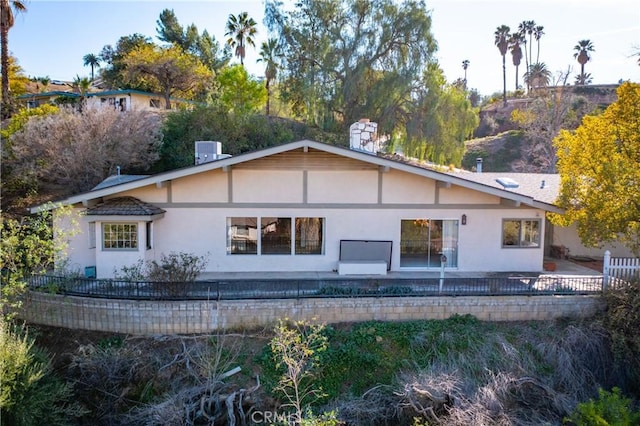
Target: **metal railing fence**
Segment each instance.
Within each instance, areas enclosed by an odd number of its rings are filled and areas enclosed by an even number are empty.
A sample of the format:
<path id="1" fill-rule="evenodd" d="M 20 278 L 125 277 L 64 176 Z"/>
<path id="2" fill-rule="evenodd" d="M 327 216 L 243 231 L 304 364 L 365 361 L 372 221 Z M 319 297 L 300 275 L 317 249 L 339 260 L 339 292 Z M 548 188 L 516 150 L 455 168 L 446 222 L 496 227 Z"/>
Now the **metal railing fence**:
<path id="1" fill-rule="evenodd" d="M 373 278 L 309 279 L 262 279 L 240 280 L 217 280 L 186 282 L 162 282 L 132 281 L 39 275 L 27 279 L 31 290 L 86 297 L 147 300 L 225 300 L 302 298 L 387 297 L 410 296 L 420 297 L 439 296 L 472 296 L 521 295 L 526 296 L 549 295 L 585 295 L 603 293 L 603 276 L 577 276 L 567 277 L 557 276 L 458 278 L 426 278 L 422 279 L 410 278 L 377 279 Z"/>

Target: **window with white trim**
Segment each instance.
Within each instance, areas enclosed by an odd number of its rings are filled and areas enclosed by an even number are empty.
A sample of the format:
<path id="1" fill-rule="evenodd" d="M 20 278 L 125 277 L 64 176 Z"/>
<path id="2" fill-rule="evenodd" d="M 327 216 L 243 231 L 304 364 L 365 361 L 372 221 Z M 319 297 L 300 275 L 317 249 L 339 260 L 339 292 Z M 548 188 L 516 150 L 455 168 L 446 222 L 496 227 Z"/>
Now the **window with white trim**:
<path id="1" fill-rule="evenodd" d="M 108 250 L 134 250 L 138 248 L 138 228 L 136 223 L 102 223 L 102 235 L 103 249 Z"/>
<path id="2" fill-rule="evenodd" d="M 299 217 L 295 219 L 295 255 L 303 255 L 324 254 L 324 218 L 310 217 Z"/>
<path id="3" fill-rule="evenodd" d="M 282 255 L 311 255 L 324 253 L 324 240 L 325 218 L 300 217 L 296 218 L 286 217 L 228 217 L 227 222 L 227 254 Z"/>
<path id="4" fill-rule="evenodd" d="M 261 217 L 261 254 L 291 254 L 291 218 Z"/>
<path id="5" fill-rule="evenodd" d="M 541 243 L 540 241 L 541 219 L 504 219 L 502 223 L 502 248 L 539 248 Z"/>
<path id="6" fill-rule="evenodd" d="M 258 239 L 257 224 L 257 217 L 231 217 L 227 219 L 227 254 L 257 254 L 257 243 Z"/>

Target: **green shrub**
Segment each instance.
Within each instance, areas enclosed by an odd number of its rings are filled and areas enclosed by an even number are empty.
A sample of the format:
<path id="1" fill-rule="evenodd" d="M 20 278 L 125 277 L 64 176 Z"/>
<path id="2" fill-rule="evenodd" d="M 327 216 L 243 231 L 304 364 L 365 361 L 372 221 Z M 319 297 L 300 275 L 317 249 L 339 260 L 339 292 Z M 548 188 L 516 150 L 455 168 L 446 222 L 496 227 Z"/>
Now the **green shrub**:
<path id="1" fill-rule="evenodd" d="M 412 288 L 408 286 L 395 286 L 376 288 L 344 287 L 328 286 L 320 289 L 316 294 L 321 295 L 337 295 L 335 296 L 344 295 L 400 295 L 412 293 Z"/>
<path id="2" fill-rule="evenodd" d="M 640 424 L 640 411 L 634 411 L 632 407 L 631 400 L 622 396 L 619 388 L 613 388 L 611 392 L 599 389 L 599 396 L 597 400 L 592 399 L 587 402 L 579 404 L 573 414 L 569 417 L 564 419 L 564 423 L 579 426 L 631 426 Z"/>
<path id="3" fill-rule="evenodd" d="M 81 416 L 86 412 L 76 403 L 70 402 L 73 396 L 71 387 L 54 375 L 50 359 L 46 353 L 34 345 L 33 340 L 29 337 L 24 329 L 12 330 L 10 324 L 0 317 L 0 411 L 2 415 L 2 423 L 9 425 L 56 425 L 69 424 L 72 418 Z"/>

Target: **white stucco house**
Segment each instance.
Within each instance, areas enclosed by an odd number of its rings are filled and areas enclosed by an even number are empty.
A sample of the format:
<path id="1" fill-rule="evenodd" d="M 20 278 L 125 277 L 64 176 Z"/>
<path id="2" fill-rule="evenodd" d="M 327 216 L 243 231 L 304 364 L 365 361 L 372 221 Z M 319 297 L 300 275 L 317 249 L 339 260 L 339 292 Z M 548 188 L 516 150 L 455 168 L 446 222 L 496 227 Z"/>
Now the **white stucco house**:
<path id="1" fill-rule="evenodd" d="M 545 219 L 546 212 L 562 212 L 553 203 L 558 193 L 559 175 L 485 173 L 439 170 L 409 161 L 399 156 L 380 155 L 304 140 L 232 157 L 218 155 L 216 160 L 150 176 L 114 176 L 90 191 L 64 199 L 60 203 L 73 206 L 80 219 L 81 232 L 70 240 L 69 253 L 71 265 L 80 269 L 95 267 L 98 278 L 113 277 L 114 271 L 140 260 L 158 259 L 169 252 L 187 252 L 208 258 L 207 272 L 338 271 L 340 259 L 383 260 L 387 269 L 394 271 L 439 270 L 445 254 L 446 269 L 461 271 L 542 271 L 545 249 L 554 243 L 553 231 Z"/>
<path id="2" fill-rule="evenodd" d="M 161 111 L 165 110 L 165 102 L 163 96 L 158 94 L 129 89 L 122 90 L 112 90 L 92 92 L 88 92 L 85 96 L 86 107 L 93 109 L 111 109 L 119 112 L 136 111 Z M 49 91 L 51 92 L 30 93 L 19 96 L 18 99 L 28 108 L 34 108 L 46 104 L 55 104 L 57 99 L 64 98 L 71 100 L 77 100 L 81 98 L 81 94 L 70 91 Z M 171 98 L 171 106 L 173 110 L 184 108 L 190 108 L 193 104 L 193 102 L 177 98 Z"/>

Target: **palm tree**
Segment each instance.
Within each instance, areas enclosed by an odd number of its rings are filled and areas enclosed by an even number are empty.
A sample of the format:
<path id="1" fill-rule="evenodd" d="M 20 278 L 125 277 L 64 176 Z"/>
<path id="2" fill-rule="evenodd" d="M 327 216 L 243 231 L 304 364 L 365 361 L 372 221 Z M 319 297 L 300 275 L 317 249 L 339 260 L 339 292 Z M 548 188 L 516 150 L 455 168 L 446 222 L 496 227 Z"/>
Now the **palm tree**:
<path id="1" fill-rule="evenodd" d="M 470 61 L 466 59 L 462 61 L 462 67 L 464 71 L 464 86 L 466 90 L 467 76 L 467 69 L 470 64 Z"/>
<path id="2" fill-rule="evenodd" d="M 94 54 L 89 53 L 91 54 L 86 54 L 83 58 L 83 65 L 86 66 L 90 66 L 91 68 L 91 79 L 93 82 L 94 78 L 94 67 L 99 67 L 101 61 L 99 56 Z"/>
<path id="3" fill-rule="evenodd" d="M 242 65 L 246 52 L 245 46 L 248 45 L 255 47 L 255 42 L 254 37 L 257 32 L 256 28 L 257 24 L 254 19 L 249 17 L 247 12 L 243 12 L 236 16 L 230 13 L 226 26 L 226 31 L 225 36 L 229 36 L 227 43 L 230 47 L 235 48 L 235 56 L 239 57 Z"/>
<path id="4" fill-rule="evenodd" d="M 508 42 L 510 51 L 512 56 L 513 65 L 514 65 L 516 69 L 515 76 L 515 89 L 518 90 L 519 86 L 518 82 L 519 74 L 519 66 L 521 62 L 523 55 L 522 50 L 520 46 L 523 42 L 523 36 L 518 32 L 514 32 L 510 37 Z"/>
<path id="5" fill-rule="evenodd" d="M 581 84 L 585 84 L 586 80 L 584 70 L 584 66 L 591 58 L 589 52 L 595 51 L 593 43 L 590 40 L 586 39 L 584 40 L 580 40 L 576 46 L 573 47 L 575 51 L 574 56 L 581 65 L 580 81 L 584 82 Z"/>
<path id="6" fill-rule="evenodd" d="M 583 74 L 577 75 L 575 77 L 575 84 L 578 85 L 586 85 L 591 83 L 592 81 L 592 77 L 590 73 L 585 73 L 587 74 Z"/>
<path id="7" fill-rule="evenodd" d="M 80 94 L 80 99 L 79 110 L 82 111 L 85 103 L 87 93 L 88 93 L 91 86 L 91 80 L 86 77 L 81 77 L 77 75 L 73 81 L 72 85 L 75 91 Z"/>
<path id="8" fill-rule="evenodd" d="M 536 88 L 545 87 L 549 85 L 551 78 L 551 73 L 548 69 L 544 63 L 536 63 L 531 65 L 528 72 L 524 76 L 526 83 L 532 88 Z"/>
<path id="9" fill-rule="evenodd" d="M 508 46 L 508 42 L 510 29 L 507 25 L 502 25 L 497 28 L 494 34 L 495 38 L 495 44 L 498 48 L 502 57 L 503 75 L 503 102 L 505 106 L 507 105 L 506 90 L 506 64 L 505 57 L 507 52 Z"/>
<path id="10" fill-rule="evenodd" d="M 2 103 L 9 103 L 9 62 L 8 39 L 9 30 L 14 26 L 14 11 L 17 13 L 25 12 L 27 10 L 25 2 L 18 0 L 0 0 L 0 42 L 1 46 L 0 71 L 2 74 L 1 84 L 2 88 Z"/>
<path id="11" fill-rule="evenodd" d="M 518 26 L 518 31 L 522 37 L 522 42 L 524 45 L 524 54 L 527 73 L 532 62 L 530 59 L 531 53 L 531 43 L 528 43 L 526 37 L 527 34 L 531 34 L 535 25 L 535 21 L 522 21 Z M 529 90 L 529 86 L 527 86 L 527 90 Z"/>
<path id="12" fill-rule="evenodd" d="M 536 62 L 539 63 L 540 40 L 540 39 L 544 34 L 544 27 L 542 26 L 537 26 L 534 28 L 533 35 L 537 42 L 537 58 Z"/>
<path id="13" fill-rule="evenodd" d="M 277 58 L 279 55 L 279 48 L 277 39 L 271 38 L 262 43 L 259 55 L 261 56 L 257 61 L 266 63 L 265 74 L 265 78 L 266 82 L 265 85 L 267 92 L 266 115 L 269 116 L 270 112 L 270 82 L 276 78 L 278 65 L 277 64 Z"/>

